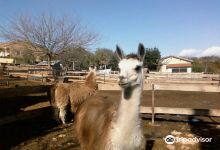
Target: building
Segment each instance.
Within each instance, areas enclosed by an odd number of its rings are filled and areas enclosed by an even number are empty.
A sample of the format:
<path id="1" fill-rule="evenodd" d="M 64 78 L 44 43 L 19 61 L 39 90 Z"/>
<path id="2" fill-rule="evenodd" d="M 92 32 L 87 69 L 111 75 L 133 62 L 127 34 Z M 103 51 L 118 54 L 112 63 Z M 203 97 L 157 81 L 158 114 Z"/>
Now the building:
<path id="1" fill-rule="evenodd" d="M 1 66 L 4 65 L 2 66 L 7 65 L 14 64 L 14 59 L 12 58 L 0 58 L 0 66 Z"/>
<path id="2" fill-rule="evenodd" d="M 184 58 L 175 56 L 167 56 L 169 57 L 165 57 L 160 60 L 160 62 L 161 66 L 159 71 L 165 73 L 191 73 L 192 71 L 192 63 L 193 61 L 189 59 Z"/>

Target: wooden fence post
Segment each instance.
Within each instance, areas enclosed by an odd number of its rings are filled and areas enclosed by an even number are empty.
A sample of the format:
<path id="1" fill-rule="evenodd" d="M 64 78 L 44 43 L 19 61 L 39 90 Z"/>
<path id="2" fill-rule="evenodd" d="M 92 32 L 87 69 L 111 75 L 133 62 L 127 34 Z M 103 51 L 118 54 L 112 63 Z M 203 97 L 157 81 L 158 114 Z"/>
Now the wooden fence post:
<path id="1" fill-rule="evenodd" d="M 41 74 L 42 81 L 41 79 L 42 83 L 44 80 L 43 75 L 43 71 Z"/>
<path id="2" fill-rule="evenodd" d="M 219 76 L 219 84 L 218 84 L 220 87 L 220 73 Z"/>
<path id="3" fill-rule="evenodd" d="M 9 74 L 9 69 L 8 66 L 6 70 L 7 80 L 7 86 L 9 86 L 9 80 L 10 74 L 9 76 L 10 72 Z"/>
<path id="4" fill-rule="evenodd" d="M 155 97 L 154 92 L 154 84 L 152 84 L 152 124 L 154 124 L 154 114 L 155 116 L 154 111 L 154 95 Z"/>

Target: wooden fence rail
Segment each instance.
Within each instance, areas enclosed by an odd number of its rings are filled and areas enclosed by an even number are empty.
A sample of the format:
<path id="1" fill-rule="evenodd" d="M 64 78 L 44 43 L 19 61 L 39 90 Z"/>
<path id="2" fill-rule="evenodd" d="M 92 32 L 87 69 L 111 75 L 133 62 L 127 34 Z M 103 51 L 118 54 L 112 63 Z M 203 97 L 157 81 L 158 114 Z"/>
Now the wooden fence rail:
<path id="1" fill-rule="evenodd" d="M 14 88 L 2 88 L 0 91 L 0 96 L 3 97 L 13 97 L 20 96 L 28 94 L 40 93 L 47 92 L 48 96 L 50 96 L 50 91 L 51 85 L 40 85 L 36 86 L 21 86 L 16 88 L 12 87 Z"/>
<path id="2" fill-rule="evenodd" d="M 164 83 L 158 84 L 160 83 L 153 85 L 155 86 L 155 90 L 162 90 L 179 91 L 191 91 L 208 92 L 220 92 L 220 86 L 216 85 L 198 84 L 181 84 L 173 83 L 167 84 L 169 83 L 163 84 Z M 112 83 L 104 84 L 106 83 L 101 83 L 98 85 L 99 90 L 119 90 L 121 89 L 119 85 L 116 83 Z M 152 84 L 144 84 L 144 90 L 148 90 L 151 91 L 152 89 Z"/>
<path id="3" fill-rule="evenodd" d="M 220 88 L 219 86 L 211 87 L 207 87 L 207 85 L 201 87 L 201 85 L 198 86 L 192 85 L 191 89 L 181 85 L 175 85 L 175 87 L 170 86 L 170 84 L 161 85 L 159 84 L 156 85 L 152 84 L 152 105 L 150 110 L 149 107 L 143 107 L 142 105 L 141 112 L 142 113 L 150 113 L 152 114 L 152 124 L 154 124 L 155 113 L 156 114 L 172 114 L 189 115 L 193 115 L 212 116 L 216 116 L 220 117 L 220 110 L 218 109 L 203 109 L 185 108 L 180 108 L 162 107 L 155 107 L 154 103 L 155 99 L 154 91 L 157 90 L 166 90 L 187 91 L 191 91 L 210 92 L 220 92 Z M 151 112 L 150 111 L 151 109 Z"/>
<path id="4" fill-rule="evenodd" d="M 208 116 L 212 116 L 219 117 L 220 115 L 220 110 L 218 109 L 199 109 L 187 108 L 183 108 L 167 107 L 154 107 L 154 112 L 152 111 L 152 107 L 149 107 L 141 106 L 140 111 L 142 113 L 147 113 L 151 114 L 152 112 L 152 124 L 154 121 L 154 115 L 157 114 L 171 114 L 178 115 L 176 114 L 181 115 L 197 115 Z"/>
<path id="5" fill-rule="evenodd" d="M 195 115 L 212 116 L 216 116 L 220 117 L 220 110 L 218 109 L 203 109 L 187 108 L 183 108 L 163 107 L 156 107 L 155 104 L 155 94 L 154 94 L 156 90 L 161 90 L 189 91 L 211 92 L 220 92 L 220 86 L 216 84 L 215 85 L 209 84 L 211 85 L 203 84 L 179 84 L 175 83 L 167 84 L 169 83 L 161 84 L 157 83 L 159 84 L 145 84 L 144 86 L 144 90 L 148 90 L 152 91 L 152 96 L 151 107 L 149 107 L 141 106 L 140 113 L 148 113 L 152 114 L 152 124 L 154 124 L 155 118 L 155 114 L 171 114 L 190 115 Z M 99 84 L 98 86 L 99 90 L 120 90 L 120 87 L 116 84 Z"/>

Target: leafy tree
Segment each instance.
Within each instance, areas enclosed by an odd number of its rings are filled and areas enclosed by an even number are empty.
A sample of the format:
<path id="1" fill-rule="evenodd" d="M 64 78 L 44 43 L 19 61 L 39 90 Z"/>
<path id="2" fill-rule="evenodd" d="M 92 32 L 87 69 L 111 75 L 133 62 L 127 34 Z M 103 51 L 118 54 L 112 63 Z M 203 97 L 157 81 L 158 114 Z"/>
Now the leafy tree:
<path id="1" fill-rule="evenodd" d="M 195 60 L 192 64 L 192 72 L 203 72 L 204 71 L 204 67 L 203 63 L 199 62 L 201 61 Z"/>
<path id="2" fill-rule="evenodd" d="M 88 69 L 90 65 L 93 65 L 95 63 L 94 58 L 94 54 L 91 53 L 84 48 L 83 47 L 79 47 L 77 48 L 69 48 L 64 51 L 66 52 L 61 53 L 58 58 L 59 59 L 60 59 L 62 63 L 68 65 L 66 66 L 72 67 L 74 61 L 74 66 L 76 70 Z"/>
<path id="3" fill-rule="evenodd" d="M 97 65 L 100 66 L 106 65 L 109 69 L 111 67 L 114 71 L 117 67 L 117 63 L 118 63 L 116 59 L 113 51 L 109 49 L 105 48 L 98 48 L 95 53 L 95 60 Z"/>
<path id="4" fill-rule="evenodd" d="M 111 69 L 115 71 L 118 70 L 118 61 L 117 56 L 114 55 L 116 54 L 112 55 L 111 59 L 110 60 L 109 65 L 111 68 Z"/>
<path id="5" fill-rule="evenodd" d="M 111 59 L 111 57 L 113 54 L 114 53 L 110 50 L 105 48 L 98 48 L 95 52 L 95 57 L 97 65 L 108 65 Z"/>
<path id="6" fill-rule="evenodd" d="M 157 67 L 159 63 L 159 61 L 161 57 L 161 55 L 159 49 L 155 47 L 156 48 L 146 48 L 146 52 L 145 59 L 144 67 L 146 67 L 151 70 L 157 70 Z"/>
<path id="7" fill-rule="evenodd" d="M 220 59 L 219 57 L 209 56 L 209 57 L 193 58 L 192 69 L 193 72 L 198 72 L 213 73 L 220 73 Z"/>

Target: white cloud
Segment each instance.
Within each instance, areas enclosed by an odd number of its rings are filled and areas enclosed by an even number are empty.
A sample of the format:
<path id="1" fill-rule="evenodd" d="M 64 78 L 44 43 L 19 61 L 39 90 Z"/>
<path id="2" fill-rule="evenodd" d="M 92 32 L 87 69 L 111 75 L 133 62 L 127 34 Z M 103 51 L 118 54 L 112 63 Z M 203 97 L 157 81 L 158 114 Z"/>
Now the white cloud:
<path id="1" fill-rule="evenodd" d="M 216 56 L 220 57 L 220 47 L 216 46 L 214 46 L 203 50 L 191 49 L 185 49 L 181 50 L 179 54 L 178 54 L 179 56 L 192 57 L 199 57 L 212 56 Z"/>
<path id="2" fill-rule="evenodd" d="M 208 56 L 219 56 L 220 58 L 220 47 L 214 46 L 209 48 L 208 48 L 203 51 L 202 52 L 199 56 L 201 57 Z"/>
<path id="3" fill-rule="evenodd" d="M 181 52 L 177 55 L 181 56 L 190 57 L 197 57 L 200 51 L 195 49 L 185 49 L 181 50 Z"/>

